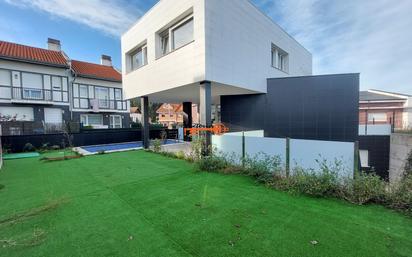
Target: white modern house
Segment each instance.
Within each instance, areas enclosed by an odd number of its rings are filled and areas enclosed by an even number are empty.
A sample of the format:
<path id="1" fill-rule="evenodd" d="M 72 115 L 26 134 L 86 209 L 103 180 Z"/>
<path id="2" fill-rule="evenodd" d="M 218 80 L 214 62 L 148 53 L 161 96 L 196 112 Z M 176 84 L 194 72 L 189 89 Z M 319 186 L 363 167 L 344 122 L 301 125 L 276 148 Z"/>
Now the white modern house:
<path id="1" fill-rule="evenodd" d="M 261 94 L 267 92 L 267 78 L 312 75 L 312 54 L 247 0 L 228 1 L 214 0 L 161 0 L 132 26 L 122 37 L 122 67 L 125 98 L 143 97 L 149 101 L 177 103 L 182 102 L 191 102 L 200 104 L 201 124 L 210 125 L 210 104 L 219 104 L 221 95 Z"/>
<path id="2" fill-rule="evenodd" d="M 47 130 L 59 129 L 62 123 L 70 121 L 81 122 L 85 126 L 93 126 L 97 128 L 117 128 L 129 126 L 129 103 L 123 98 L 121 73 L 112 66 L 110 57 L 103 55 L 100 64 L 96 64 L 72 60 L 61 50 L 60 40 L 48 39 L 47 49 L 23 45 L 10 42 L 0 41 L 0 122 L 7 122 L 13 121 L 20 122 L 31 122 L 31 133 L 42 133 Z M 6 126 L 11 134 L 21 134 L 26 132 L 15 123 L 12 127 Z"/>
<path id="3" fill-rule="evenodd" d="M 249 0 L 228 1 L 210 0 L 182 0 L 177 2 L 172 0 L 161 0 L 128 30 L 122 37 L 123 74 L 125 95 L 128 98 L 147 96 L 152 100 L 160 102 L 181 101 L 188 101 L 199 102 L 199 83 L 205 81 L 211 81 L 213 103 L 217 103 L 220 95 L 235 94 L 266 93 L 267 89 L 266 79 L 272 77 L 312 75 L 312 56 L 307 50 L 258 9 Z"/>

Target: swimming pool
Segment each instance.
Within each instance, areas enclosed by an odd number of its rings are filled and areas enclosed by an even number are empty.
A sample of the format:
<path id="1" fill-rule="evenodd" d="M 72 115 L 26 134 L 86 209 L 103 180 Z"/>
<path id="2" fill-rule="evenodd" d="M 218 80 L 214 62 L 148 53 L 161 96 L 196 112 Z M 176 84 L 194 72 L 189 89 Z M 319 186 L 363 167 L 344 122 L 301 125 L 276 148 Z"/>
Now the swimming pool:
<path id="1" fill-rule="evenodd" d="M 108 144 L 101 145 L 85 146 L 79 147 L 75 149 L 78 152 L 82 154 L 87 155 L 96 154 L 102 152 L 109 153 L 113 152 L 117 152 L 133 150 L 142 149 L 143 147 L 143 143 L 142 141 L 138 141 L 136 142 L 128 142 L 124 143 Z M 166 145 L 182 143 L 181 141 L 168 139 L 164 141 L 163 140 L 162 144 Z"/>

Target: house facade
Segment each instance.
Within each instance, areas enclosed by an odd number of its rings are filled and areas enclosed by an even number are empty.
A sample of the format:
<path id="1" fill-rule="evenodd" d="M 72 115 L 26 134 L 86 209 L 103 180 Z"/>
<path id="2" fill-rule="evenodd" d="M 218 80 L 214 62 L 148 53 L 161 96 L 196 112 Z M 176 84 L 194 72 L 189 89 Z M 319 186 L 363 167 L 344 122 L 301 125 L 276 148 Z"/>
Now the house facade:
<path id="1" fill-rule="evenodd" d="M 396 130 L 404 130 L 412 128 L 412 96 L 404 94 L 374 90 L 360 91 L 359 114 L 359 125 L 365 125 L 390 124 Z"/>
<path id="2" fill-rule="evenodd" d="M 248 124 L 241 118 L 244 111 L 250 111 L 252 119 L 262 119 L 258 126 L 262 127 L 269 122 L 263 119 L 270 110 L 279 106 L 270 105 L 271 99 L 259 99 L 263 96 L 270 97 L 281 96 L 283 88 L 276 86 L 286 84 L 283 80 L 273 81 L 268 79 L 283 79 L 294 82 L 295 91 L 289 91 L 290 99 L 281 99 L 289 107 L 301 98 L 300 93 L 304 91 L 308 94 L 314 94 L 312 101 L 306 103 L 315 108 L 322 108 L 320 102 L 325 101 L 315 95 L 327 96 L 329 101 L 334 102 L 336 111 L 345 112 L 347 107 L 351 117 L 344 119 L 349 130 L 347 140 L 355 141 L 358 121 L 357 112 L 359 81 L 358 73 L 342 77 L 338 76 L 322 77 L 312 76 L 312 54 L 248 0 L 227 1 L 211 0 L 181 0 L 178 5 L 174 0 L 160 0 L 157 4 L 138 20 L 122 37 L 122 61 L 123 83 L 126 98 L 142 97 L 143 124 L 147 124 L 145 109 L 149 102 L 182 103 L 185 114 L 193 103 L 199 104 L 200 124 L 208 127 L 212 125 L 212 108 L 219 114 L 214 120 L 228 123 L 232 130 L 236 128 L 230 122 L 237 120 L 236 129 L 244 129 Z M 319 113 L 329 120 L 324 122 L 321 116 L 307 117 L 321 124 L 314 124 L 315 128 L 319 126 L 327 126 L 324 131 L 330 131 L 340 126 L 338 118 L 332 121 L 330 113 Z M 296 109 L 298 122 L 288 124 L 287 126 L 301 126 L 302 115 Z M 287 107 L 284 113 L 273 118 L 290 121 L 291 117 L 287 115 Z M 333 94 L 331 84 L 344 88 L 339 93 L 345 95 Z M 322 87 L 314 87 L 318 91 L 310 91 L 306 84 L 316 85 L 317 80 Z M 258 112 L 254 104 L 261 101 L 265 105 Z M 349 82 L 348 86 L 342 85 L 341 81 Z M 348 98 L 355 98 L 355 103 L 350 102 Z M 300 76 L 304 79 L 292 79 Z M 284 131 L 293 131 L 292 127 Z M 191 126 L 191 121 L 184 126 Z M 144 135 L 148 135 L 148 131 L 144 131 Z M 276 88 L 276 92 L 271 89 Z"/>
<path id="3" fill-rule="evenodd" d="M 187 114 L 183 111 L 183 104 L 174 104 L 164 103 L 158 108 L 156 112 L 157 114 L 157 119 L 158 123 L 163 125 L 164 126 L 169 128 L 178 127 L 182 127 L 184 123 L 184 119 L 187 118 Z M 193 124 L 197 124 L 199 123 L 198 114 L 198 107 L 196 104 L 192 104 L 191 115 L 192 113 L 192 126 Z"/>
<path id="4" fill-rule="evenodd" d="M 128 111 L 129 105 L 123 98 L 122 91 L 121 74 L 110 65 L 92 64 L 72 60 L 62 51 L 59 40 L 48 39 L 48 49 L 32 47 L 8 42 L 0 41 L 0 121 L 5 122 L 26 122 L 32 126 L 32 130 L 36 133 L 46 132 L 50 130 L 59 130 L 64 122 L 81 122 L 84 126 L 93 125 L 101 128 L 108 127 L 129 127 Z M 7 129 L 12 129 L 11 134 L 23 134 L 22 128 L 15 126 Z"/>

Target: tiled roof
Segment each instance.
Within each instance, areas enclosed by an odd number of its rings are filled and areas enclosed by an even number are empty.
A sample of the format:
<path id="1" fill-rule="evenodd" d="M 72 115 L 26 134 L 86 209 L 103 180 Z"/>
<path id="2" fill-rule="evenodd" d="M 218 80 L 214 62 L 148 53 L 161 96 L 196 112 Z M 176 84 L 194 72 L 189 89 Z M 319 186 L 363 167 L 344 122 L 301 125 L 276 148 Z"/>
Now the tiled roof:
<path id="1" fill-rule="evenodd" d="M 0 58 L 3 58 L 20 60 L 47 65 L 68 66 L 67 61 L 62 52 L 55 51 L 39 48 L 22 45 L 3 41 L 0 41 Z"/>
<path id="2" fill-rule="evenodd" d="M 130 113 L 142 114 L 141 113 L 141 112 L 138 107 L 131 107 L 130 109 Z"/>
<path id="3" fill-rule="evenodd" d="M 158 108 L 156 112 L 159 113 L 178 113 L 183 112 L 183 105 L 181 104 L 172 104 L 164 103 Z"/>
<path id="4" fill-rule="evenodd" d="M 388 100 L 392 101 L 397 100 L 399 101 L 406 100 L 404 95 L 400 95 L 399 97 L 394 95 L 381 94 L 376 92 L 364 91 L 360 91 L 360 96 L 359 94 L 360 100 L 361 101 L 388 101 Z"/>
<path id="5" fill-rule="evenodd" d="M 74 60 L 71 61 L 73 72 L 74 70 L 75 74 L 81 77 L 93 78 L 98 79 L 102 79 L 121 82 L 122 80 L 122 76 L 120 72 L 115 69 L 111 66 L 108 66 L 97 64 L 85 62 Z"/>

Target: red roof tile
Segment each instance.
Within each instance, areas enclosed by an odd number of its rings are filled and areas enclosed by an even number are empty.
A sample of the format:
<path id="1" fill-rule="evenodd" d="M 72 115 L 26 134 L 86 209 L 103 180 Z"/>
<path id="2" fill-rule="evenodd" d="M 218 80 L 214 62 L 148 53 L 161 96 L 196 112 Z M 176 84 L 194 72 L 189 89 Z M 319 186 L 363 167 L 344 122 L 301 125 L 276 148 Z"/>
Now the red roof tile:
<path id="1" fill-rule="evenodd" d="M 158 108 L 156 112 L 159 113 L 179 113 L 183 112 L 183 105 L 181 104 L 172 104 L 164 103 Z"/>
<path id="2" fill-rule="evenodd" d="M 17 44 L 3 41 L 0 41 L 0 57 L 22 60 L 49 65 L 68 66 L 66 59 L 61 52 L 44 49 Z"/>
<path id="3" fill-rule="evenodd" d="M 120 72 L 113 68 L 114 67 L 85 62 L 74 60 L 71 61 L 73 71 L 79 76 L 84 77 L 100 79 L 104 79 L 121 82 L 122 80 L 122 76 Z"/>

